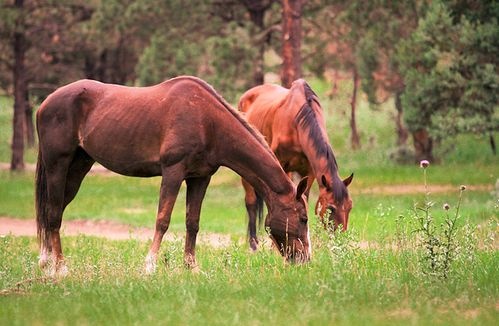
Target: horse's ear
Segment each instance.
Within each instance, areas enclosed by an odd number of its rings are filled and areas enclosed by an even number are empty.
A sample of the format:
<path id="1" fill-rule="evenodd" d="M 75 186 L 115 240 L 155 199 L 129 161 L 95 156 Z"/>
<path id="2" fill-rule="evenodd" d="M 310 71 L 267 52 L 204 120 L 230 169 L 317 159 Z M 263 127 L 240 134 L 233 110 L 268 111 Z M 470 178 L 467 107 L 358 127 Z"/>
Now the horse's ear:
<path id="1" fill-rule="evenodd" d="M 350 176 L 343 180 L 344 185 L 347 187 L 349 186 L 352 181 L 354 175 L 353 172 Z"/>
<path id="2" fill-rule="evenodd" d="M 298 200 L 300 200 L 301 197 L 305 191 L 307 187 L 307 183 L 308 177 L 304 177 L 299 183 L 297 187 L 296 198 Z"/>
<path id="3" fill-rule="evenodd" d="M 323 176 L 322 174 L 321 181 L 323 185 L 327 190 L 331 190 L 331 186 L 328 182 L 324 174 Z"/>

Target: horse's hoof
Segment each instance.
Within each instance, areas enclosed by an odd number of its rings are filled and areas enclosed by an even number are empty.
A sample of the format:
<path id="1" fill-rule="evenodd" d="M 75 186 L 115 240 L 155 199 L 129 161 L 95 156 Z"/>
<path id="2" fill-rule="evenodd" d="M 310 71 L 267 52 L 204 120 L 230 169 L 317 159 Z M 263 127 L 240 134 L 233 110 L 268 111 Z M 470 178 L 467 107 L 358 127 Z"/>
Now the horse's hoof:
<path id="1" fill-rule="evenodd" d="M 69 275 L 69 269 L 65 263 L 60 263 L 55 271 L 54 276 L 54 277 L 59 278 L 64 278 Z"/>
<path id="2" fill-rule="evenodd" d="M 40 258 L 38 262 L 38 265 L 41 270 L 44 270 L 48 268 L 48 261 L 49 263 L 48 259 L 44 259 Z"/>
<path id="3" fill-rule="evenodd" d="M 202 271 L 201 270 L 197 264 L 193 266 L 190 266 L 188 267 L 190 271 L 194 274 L 198 274 Z"/>
<path id="4" fill-rule="evenodd" d="M 249 243 L 251 251 L 254 252 L 256 252 L 258 249 L 258 240 L 254 238 L 252 238 Z"/>
<path id="5" fill-rule="evenodd" d="M 157 267 L 155 262 L 146 262 L 144 270 L 146 275 L 153 275 L 156 271 L 156 269 Z"/>
<path id="6" fill-rule="evenodd" d="M 192 272 L 196 274 L 200 273 L 200 269 L 198 265 L 194 255 L 190 254 L 187 254 L 184 258 L 184 266 Z"/>

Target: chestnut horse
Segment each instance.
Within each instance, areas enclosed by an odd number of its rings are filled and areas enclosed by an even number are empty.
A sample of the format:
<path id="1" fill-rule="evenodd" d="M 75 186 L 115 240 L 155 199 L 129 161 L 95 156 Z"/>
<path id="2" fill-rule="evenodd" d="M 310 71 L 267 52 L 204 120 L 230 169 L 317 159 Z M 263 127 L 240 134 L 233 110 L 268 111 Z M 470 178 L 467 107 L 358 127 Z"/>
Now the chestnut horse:
<path id="1" fill-rule="evenodd" d="M 123 175 L 139 177 L 162 176 L 154 237 L 146 261 L 146 272 L 154 272 L 161 241 L 169 226 L 171 215 L 181 183 L 185 180 L 187 187 L 186 208 L 186 233 L 184 261 L 187 267 L 196 268 L 195 247 L 199 224 L 201 204 L 211 177 L 221 165 L 229 167 L 248 181 L 264 197 L 269 213 L 265 221 L 270 237 L 281 253 L 288 261 L 305 262 L 310 259 L 310 248 L 305 197 L 306 179 L 296 187 L 288 177 L 258 131 L 249 125 L 210 85 L 195 77 L 183 76 L 149 87 L 129 87 L 107 84 L 89 80 L 80 80 L 60 88 L 50 95 L 42 104 L 36 115 L 39 140 L 39 150 L 36 175 L 36 198 L 37 228 L 41 251 L 39 263 L 42 268 L 51 265 L 49 272 L 59 274 L 67 273 L 61 248 L 60 229 L 64 209 L 75 197 L 83 179 L 95 161 L 110 170 Z"/>
<path id="2" fill-rule="evenodd" d="M 347 189 L 353 178 L 353 174 L 342 181 L 338 174 L 338 166 L 327 136 L 322 109 L 317 96 L 303 79 L 295 80 L 290 89 L 272 84 L 267 84 L 254 87 L 243 94 L 239 102 L 239 110 L 244 112 L 247 121 L 259 130 L 264 136 L 277 157 L 285 172 L 289 173 L 295 172 L 302 176 L 308 176 L 308 183 L 305 193 L 307 198 L 313 181 L 318 180 L 319 190 L 319 196 L 315 211 L 319 216 L 326 227 L 332 222 L 334 229 L 341 225 L 343 230 L 347 229 L 349 214 L 352 207 L 352 202 Z M 255 250 L 258 242 L 256 236 L 256 215 L 261 219 L 261 203 L 252 186 L 243 179 L 243 184 L 246 194 L 245 199 L 249 217 L 249 234 L 250 246 Z"/>

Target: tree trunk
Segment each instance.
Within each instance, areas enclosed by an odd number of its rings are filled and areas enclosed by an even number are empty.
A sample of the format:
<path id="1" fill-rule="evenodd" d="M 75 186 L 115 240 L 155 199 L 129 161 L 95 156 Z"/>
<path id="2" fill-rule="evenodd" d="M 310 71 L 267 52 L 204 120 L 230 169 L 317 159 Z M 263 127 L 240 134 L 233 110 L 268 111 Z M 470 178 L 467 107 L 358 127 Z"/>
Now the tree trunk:
<path id="1" fill-rule="evenodd" d="M 26 110 L 26 96 L 27 88 L 26 81 L 25 62 L 26 42 L 24 32 L 17 30 L 14 35 L 12 46 L 13 46 L 14 58 L 13 80 L 14 82 L 14 107 L 13 128 L 11 164 L 10 169 L 19 171 L 24 169 L 24 134 Z M 16 8 L 20 11 L 23 9 L 24 0 L 16 0 L 15 3 Z"/>
<path id="2" fill-rule="evenodd" d="M 265 27 L 264 24 L 264 18 L 266 10 L 268 10 L 271 2 L 267 1 L 258 1 L 251 0 L 243 2 L 250 15 L 250 18 L 253 24 L 255 30 L 253 30 L 251 34 L 256 36 L 253 42 L 254 45 L 257 49 L 257 54 L 254 58 L 253 63 L 253 79 L 252 86 L 256 86 L 260 85 L 264 83 L 264 61 L 265 45 L 268 41 L 270 34 L 263 36 L 263 39 L 260 39 L 259 35 L 264 32 Z"/>
<path id="3" fill-rule="evenodd" d="M 337 95 L 339 91 L 338 86 L 338 70 L 336 69 L 334 69 L 333 76 L 332 86 L 330 94 L 330 98 L 332 99 L 333 98 Z"/>
<path id="4" fill-rule="evenodd" d="M 290 87 L 293 81 L 301 77 L 301 59 L 300 55 L 301 45 L 301 32 L 302 28 L 301 24 L 302 4 L 302 0 L 283 0 L 282 3 L 282 51 L 282 57 L 283 61 L 282 68 L 281 80 L 284 87 Z"/>
<path id="5" fill-rule="evenodd" d="M 490 133 L 489 137 L 489 141 L 493 155 L 496 155 L 496 146 L 493 133 Z"/>
<path id="6" fill-rule="evenodd" d="M 409 136 L 409 133 L 403 122 L 403 110 L 401 98 L 401 92 L 397 92 L 395 96 L 395 107 L 397 111 L 397 115 L 395 119 L 396 121 L 397 141 L 397 145 L 402 146 L 400 145 L 405 145 Z"/>
<path id="7" fill-rule="evenodd" d="M 356 122 L 356 105 L 357 101 L 358 81 L 358 74 L 357 69 L 353 69 L 353 90 L 350 105 L 351 103 L 351 116 L 350 120 L 351 134 L 351 146 L 353 150 L 357 150 L 361 148 L 360 142 L 360 138 L 357 127 Z"/>
<path id="8" fill-rule="evenodd" d="M 412 133 L 415 151 L 415 156 L 416 162 L 420 162 L 422 160 L 427 160 L 434 163 L 434 158 L 432 152 L 433 141 L 426 129 L 420 129 Z"/>
<path id="9" fill-rule="evenodd" d="M 95 74 L 97 79 L 98 80 L 102 82 L 111 82 L 111 80 L 108 76 L 108 62 L 109 52 L 107 49 L 103 50 L 99 56 Z"/>
<path id="10" fill-rule="evenodd" d="M 33 147 L 35 143 L 34 131 L 33 116 L 33 109 L 29 100 L 29 93 L 28 88 L 26 85 L 25 104 L 25 126 L 26 138 L 27 146 L 29 147 Z"/>
<path id="11" fill-rule="evenodd" d="M 255 58 L 254 57 L 253 68 L 253 82 L 252 86 L 256 86 L 261 85 L 264 83 L 264 59 L 265 47 L 265 43 L 261 42 L 258 46 L 258 52 Z"/>

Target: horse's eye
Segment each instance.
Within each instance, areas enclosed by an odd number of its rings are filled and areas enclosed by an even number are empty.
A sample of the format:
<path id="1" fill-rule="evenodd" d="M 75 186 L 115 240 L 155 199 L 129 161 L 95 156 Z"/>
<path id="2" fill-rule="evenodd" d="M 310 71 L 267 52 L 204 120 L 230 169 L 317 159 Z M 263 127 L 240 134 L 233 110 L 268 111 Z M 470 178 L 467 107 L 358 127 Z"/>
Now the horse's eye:
<path id="1" fill-rule="evenodd" d="M 300 222 L 304 224 L 307 224 L 308 222 L 308 218 L 306 217 L 300 217 Z"/>

